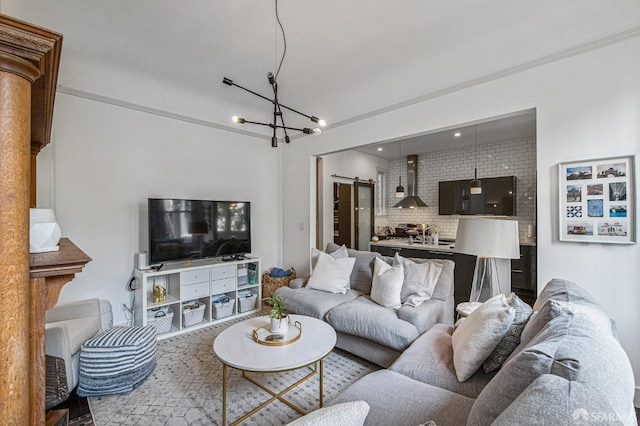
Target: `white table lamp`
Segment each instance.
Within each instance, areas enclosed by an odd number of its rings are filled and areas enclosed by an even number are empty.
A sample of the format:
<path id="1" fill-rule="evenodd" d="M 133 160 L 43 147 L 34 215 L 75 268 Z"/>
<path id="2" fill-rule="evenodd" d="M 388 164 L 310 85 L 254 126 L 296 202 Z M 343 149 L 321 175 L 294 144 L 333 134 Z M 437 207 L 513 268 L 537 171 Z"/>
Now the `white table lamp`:
<path id="1" fill-rule="evenodd" d="M 496 258 L 509 259 L 516 259 L 520 258 L 518 224 L 516 220 L 488 218 L 462 217 L 459 220 L 455 244 L 455 252 L 477 256 L 470 298 L 470 302 L 483 302 L 500 293 L 500 286 L 498 270 L 496 264 Z"/>

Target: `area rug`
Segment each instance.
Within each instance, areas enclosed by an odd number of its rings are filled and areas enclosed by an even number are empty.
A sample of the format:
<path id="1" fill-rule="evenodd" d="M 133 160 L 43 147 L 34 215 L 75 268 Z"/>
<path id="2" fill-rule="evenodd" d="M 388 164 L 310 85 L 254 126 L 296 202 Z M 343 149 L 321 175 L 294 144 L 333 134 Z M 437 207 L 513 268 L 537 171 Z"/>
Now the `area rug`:
<path id="1" fill-rule="evenodd" d="M 220 425 L 222 416 L 222 365 L 213 354 L 212 341 L 226 327 L 248 318 L 244 317 L 158 341 L 157 365 L 153 373 L 140 387 L 129 394 L 89 398 L 95 426 L 128 425 L 180 426 L 185 425 Z M 376 365 L 336 348 L 324 361 L 324 399 L 328 402 L 349 385 L 368 373 L 380 369 Z M 242 377 L 239 371 L 228 368 L 227 421 L 235 420 L 271 396 Z M 302 416 L 281 402 L 276 401 L 244 421 L 244 425 L 282 425 Z M 287 394 L 287 398 L 305 410 L 312 410 L 318 407 L 318 374 Z M 285 373 L 253 375 L 273 389 L 282 390 L 307 374 L 307 368 Z"/>

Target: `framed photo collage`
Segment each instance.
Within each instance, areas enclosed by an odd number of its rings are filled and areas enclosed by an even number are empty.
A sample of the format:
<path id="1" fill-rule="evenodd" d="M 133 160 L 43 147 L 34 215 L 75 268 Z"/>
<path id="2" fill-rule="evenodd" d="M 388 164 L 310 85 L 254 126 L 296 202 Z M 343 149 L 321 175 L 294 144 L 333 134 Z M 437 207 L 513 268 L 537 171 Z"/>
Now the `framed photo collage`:
<path id="1" fill-rule="evenodd" d="M 621 157 L 559 163 L 559 239 L 563 241 L 629 244 L 635 243 L 635 205 L 634 172 L 635 156 Z"/>

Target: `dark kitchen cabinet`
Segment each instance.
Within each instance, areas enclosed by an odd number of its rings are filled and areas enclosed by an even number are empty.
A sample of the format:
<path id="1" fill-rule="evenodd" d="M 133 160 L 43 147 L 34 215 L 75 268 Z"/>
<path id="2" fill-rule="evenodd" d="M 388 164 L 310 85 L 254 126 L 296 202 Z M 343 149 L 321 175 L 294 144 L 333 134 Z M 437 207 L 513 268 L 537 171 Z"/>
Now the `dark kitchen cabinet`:
<path id="1" fill-rule="evenodd" d="M 487 178 L 482 179 L 482 194 L 470 194 L 470 180 L 443 181 L 439 182 L 439 215 L 478 215 L 482 214 L 516 216 L 516 203 L 517 179 L 514 175 L 505 177 Z"/>
<path id="2" fill-rule="evenodd" d="M 520 258 L 511 261 L 511 286 L 513 291 L 528 304 L 533 305 L 537 296 L 537 247 L 534 245 L 520 245 Z"/>

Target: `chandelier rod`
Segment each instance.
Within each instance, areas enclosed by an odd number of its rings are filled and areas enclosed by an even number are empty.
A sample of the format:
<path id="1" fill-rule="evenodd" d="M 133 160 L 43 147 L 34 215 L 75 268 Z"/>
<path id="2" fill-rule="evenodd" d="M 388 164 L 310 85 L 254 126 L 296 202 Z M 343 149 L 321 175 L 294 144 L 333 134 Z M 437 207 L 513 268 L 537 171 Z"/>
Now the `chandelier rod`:
<path id="1" fill-rule="evenodd" d="M 276 103 L 276 100 L 269 98 L 249 89 L 242 86 L 236 83 L 229 78 L 225 77 L 223 79 L 223 83 L 228 85 L 237 87 L 259 97 L 272 103 Z M 303 116 L 311 120 L 312 121 L 317 123 L 319 119 L 317 117 L 306 114 L 293 108 L 278 102 L 278 104 L 280 107 Z"/>

